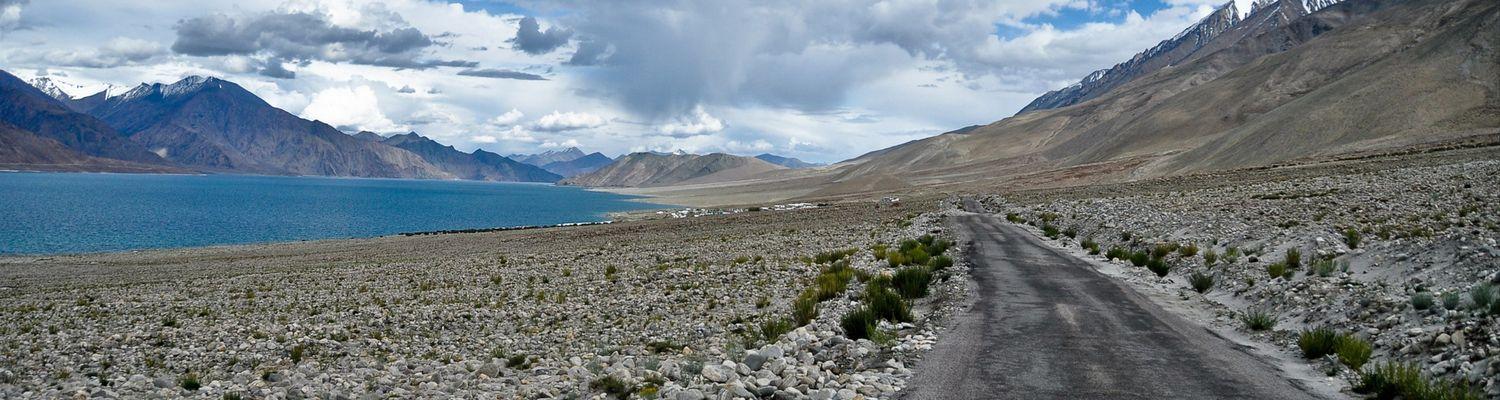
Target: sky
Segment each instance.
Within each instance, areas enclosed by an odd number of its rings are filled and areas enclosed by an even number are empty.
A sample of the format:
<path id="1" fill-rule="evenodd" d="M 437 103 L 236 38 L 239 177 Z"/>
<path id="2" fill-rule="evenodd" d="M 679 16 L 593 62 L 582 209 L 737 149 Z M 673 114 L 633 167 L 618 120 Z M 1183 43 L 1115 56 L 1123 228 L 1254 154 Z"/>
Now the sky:
<path id="1" fill-rule="evenodd" d="M 817 162 L 835 162 L 900 143 L 1010 116 L 1043 92 L 1070 85 L 1094 70 L 1107 68 L 1175 34 L 1211 12 L 1221 0 L 828 0 L 600 1 L 302 0 L 0 0 L 0 68 L 25 79 L 46 75 L 75 97 L 202 74 L 236 82 L 275 106 L 351 133 L 366 130 L 388 135 L 413 131 L 465 151 L 481 148 L 503 154 L 530 153 L 573 146 L 614 156 L 639 151 L 748 154 L 771 153 Z"/>

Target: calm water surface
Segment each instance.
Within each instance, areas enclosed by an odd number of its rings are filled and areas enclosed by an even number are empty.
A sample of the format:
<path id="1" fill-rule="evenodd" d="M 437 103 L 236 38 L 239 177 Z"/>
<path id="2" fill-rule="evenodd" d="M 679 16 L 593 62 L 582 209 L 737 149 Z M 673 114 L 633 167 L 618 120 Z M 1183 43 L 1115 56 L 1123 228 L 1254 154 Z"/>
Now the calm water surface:
<path id="1" fill-rule="evenodd" d="M 179 175 L 46 173 L 0 173 L 0 254 L 69 253 L 374 236 L 423 231 L 485 228 L 601 221 L 610 212 L 655 208 L 659 206 L 630 201 L 631 197 L 551 185 L 489 182 L 217 175 L 197 176 Z"/>

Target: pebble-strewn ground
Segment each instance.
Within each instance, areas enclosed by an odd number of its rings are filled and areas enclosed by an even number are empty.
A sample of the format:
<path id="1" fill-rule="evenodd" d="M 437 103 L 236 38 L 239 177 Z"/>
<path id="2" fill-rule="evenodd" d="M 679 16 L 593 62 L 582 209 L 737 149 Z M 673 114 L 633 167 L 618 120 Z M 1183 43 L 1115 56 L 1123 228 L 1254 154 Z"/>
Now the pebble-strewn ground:
<path id="1" fill-rule="evenodd" d="M 932 345 L 934 323 L 966 289 L 961 258 L 928 298 L 916 303 L 917 324 L 883 325 L 895 338 L 881 343 L 844 340 L 836 323 L 861 285 L 851 282 L 850 296 L 824 301 L 820 318 L 773 341 L 756 338 L 762 322 L 787 316 L 793 300 L 819 272 L 805 258 L 830 249 L 858 248 L 852 267 L 870 273 L 890 269 L 871 255 L 868 247 L 941 231 L 941 214 L 953 210 L 950 202 L 931 200 L 888 209 L 861 202 L 806 210 L 749 212 L 736 215 L 635 222 L 589 227 L 52 257 L 0 258 L 0 398 L 170 398 L 174 397 L 313 398 L 453 397 L 474 398 L 597 397 L 624 390 L 637 397 L 687 399 L 744 396 L 834 398 L 888 397 L 905 384 L 908 358 Z"/>
<path id="2" fill-rule="evenodd" d="M 1279 319 L 1274 331 L 1254 333 L 1257 337 L 1297 350 L 1297 333 L 1309 327 L 1326 326 L 1373 341 L 1376 359 L 1415 363 L 1432 376 L 1469 382 L 1491 398 L 1500 395 L 1500 306 L 1476 306 L 1471 292 L 1484 285 L 1500 285 L 1500 161 L 1482 157 L 1450 165 L 1404 167 L 1390 170 L 1237 183 L 1231 173 L 1219 177 L 1220 182 L 1177 190 L 1144 183 L 1087 195 L 1085 191 L 988 197 L 995 213 L 1010 213 L 1038 227 L 1049 224 L 1058 230 L 1056 244 L 1077 249 L 1090 238 L 1105 252 L 1112 248 L 1149 251 L 1159 244 L 1195 245 L 1199 250 L 1190 257 L 1176 251 L 1164 258 L 1171 269 L 1164 279 L 1142 267 L 1127 267 L 1133 283 L 1171 288 L 1184 299 L 1199 299 L 1219 310 L 1216 324 L 1244 329 L 1238 317 L 1248 310 L 1268 310 Z M 1289 277 L 1270 277 L 1270 264 L 1285 261 L 1289 248 L 1301 251 L 1301 266 Z M 1188 277 L 1194 272 L 1215 277 L 1215 286 L 1205 295 L 1192 290 Z M 1358 375 L 1331 360 L 1310 361 L 1352 381 Z M 1331 268 L 1318 273 L 1310 264 L 1321 259 L 1332 259 Z M 1413 298 L 1430 298 L 1434 304 L 1425 309 L 1413 305 Z M 1359 242 L 1349 241 L 1349 230 L 1358 232 Z M 1212 266 L 1204 256 L 1211 251 L 1216 257 Z M 1115 260 L 1116 265 L 1130 266 L 1129 261 Z"/>

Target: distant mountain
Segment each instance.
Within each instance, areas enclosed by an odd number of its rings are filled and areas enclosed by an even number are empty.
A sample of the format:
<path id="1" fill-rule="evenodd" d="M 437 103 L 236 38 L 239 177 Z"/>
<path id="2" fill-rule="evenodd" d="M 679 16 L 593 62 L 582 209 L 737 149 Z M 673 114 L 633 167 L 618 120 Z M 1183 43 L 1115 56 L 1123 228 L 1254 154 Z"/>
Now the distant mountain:
<path id="1" fill-rule="evenodd" d="M 16 130 L 24 131 L 39 137 L 51 140 L 66 148 L 83 155 L 166 167 L 169 163 L 139 144 L 128 139 L 105 123 L 93 117 L 73 111 L 61 101 L 6 72 L 0 70 L 0 121 L 7 123 Z M 20 144 L 19 134 L 11 133 L 10 139 Z"/>
<path id="2" fill-rule="evenodd" d="M 270 105 L 236 84 L 218 79 L 194 76 L 171 84 L 143 84 L 121 95 L 109 97 L 88 111 L 137 143 L 170 160 L 189 167 L 220 172 L 332 176 L 453 179 L 453 176 L 411 152 L 380 143 L 357 139 L 321 122 L 304 120 Z"/>
<path id="3" fill-rule="evenodd" d="M 519 162 L 536 166 L 544 166 L 551 163 L 569 161 L 585 157 L 585 153 L 575 147 L 570 147 L 563 150 L 551 150 L 537 154 L 513 154 L 508 157 Z"/>
<path id="4" fill-rule="evenodd" d="M 593 187 L 643 187 L 723 182 L 749 178 L 766 172 L 786 168 L 754 158 L 717 153 L 706 155 L 649 153 L 642 152 L 625 155 L 596 171 L 563 180 L 558 184 Z"/>
<path id="5" fill-rule="evenodd" d="M 375 142 L 380 142 L 385 141 L 386 137 L 372 132 L 366 131 L 361 131 L 353 135 L 356 138 L 368 141 Z"/>
<path id="6" fill-rule="evenodd" d="M 1253 40 L 1256 34 L 1285 25 L 1294 20 L 1337 3 L 1342 0 L 1234 0 L 1226 3 L 1214 12 L 1175 36 L 1158 44 L 1111 68 L 1093 72 L 1074 85 L 1047 93 L 1035 99 L 1018 113 L 1065 107 L 1098 97 L 1128 82 L 1164 68 L 1180 64 L 1190 59 L 1233 46 L 1241 40 Z"/>
<path id="7" fill-rule="evenodd" d="M 396 135 L 383 139 L 382 143 L 409 151 L 418 155 L 430 163 L 460 179 L 515 182 L 555 182 L 563 177 L 534 166 L 520 163 L 493 153 L 478 150 L 473 154 L 460 152 L 451 146 L 446 146 L 413 132 L 402 135 Z M 364 139 L 376 134 L 366 132 L 362 132 Z"/>
<path id="8" fill-rule="evenodd" d="M 767 153 L 763 153 L 754 157 L 756 158 L 769 163 L 793 169 L 808 168 L 823 166 L 826 164 L 821 164 L 805 162 L 799 159 L 780 156 Z"/>
<path id="9" fill-rule="evenodd" d="M 571 177 L 592 172 L 597 170 L 615 161 L 607 156 L 599 152 L 595 152 L 582 157 L 567 161 L 559 161 L 546 164 L 542 168 L 550 172 L 566 177 Z"/>

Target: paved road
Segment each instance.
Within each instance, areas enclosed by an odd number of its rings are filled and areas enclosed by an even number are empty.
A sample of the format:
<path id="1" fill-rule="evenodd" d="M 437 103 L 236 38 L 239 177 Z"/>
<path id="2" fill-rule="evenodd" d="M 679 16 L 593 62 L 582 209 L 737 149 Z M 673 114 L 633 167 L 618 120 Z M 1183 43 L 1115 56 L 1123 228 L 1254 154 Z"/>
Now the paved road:
<path id="1" fill-rule="evenodd" d="M 970 256 L 977 288 L 971 309 L 955 316 L 955 324 L 918 366 L 904 399 L 1054 398 L 1141 399 L 1296 399 L 1315 398 L 1278 373 L 1275 367 L 1223 339 L 1164 310 L 1076 258 L 1047 247 L 1035 237 L 992 216 L 974 214 L 954 217 L 960 238 L 974 242 Z"/>

